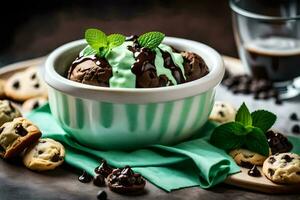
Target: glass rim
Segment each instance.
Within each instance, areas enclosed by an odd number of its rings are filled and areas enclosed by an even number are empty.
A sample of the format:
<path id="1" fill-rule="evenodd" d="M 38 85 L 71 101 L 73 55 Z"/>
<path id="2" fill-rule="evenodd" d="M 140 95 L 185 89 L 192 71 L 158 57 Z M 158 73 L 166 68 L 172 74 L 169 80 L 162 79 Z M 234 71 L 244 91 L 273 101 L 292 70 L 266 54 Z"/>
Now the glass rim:
<path id="1" fill-rule="evenodd" d="M 271 16 L 254 13 L 246 10 L 236 5 L 235 0 L 230 0 L 229 3 L 231 10 L 240 15 L 246 17 L 254 19 L 262 20 L 273 21 L 282 21 L 293 20 L 300 19 L 300 15 L 298 15 L 291 17 L 287 17 Z"/>

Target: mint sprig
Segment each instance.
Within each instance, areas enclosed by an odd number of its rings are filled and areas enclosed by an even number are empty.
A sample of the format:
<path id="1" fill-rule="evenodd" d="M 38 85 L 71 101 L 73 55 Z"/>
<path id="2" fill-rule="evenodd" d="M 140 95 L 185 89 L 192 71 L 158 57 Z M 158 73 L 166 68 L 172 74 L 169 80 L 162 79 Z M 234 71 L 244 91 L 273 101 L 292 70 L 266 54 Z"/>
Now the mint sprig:
<path id="1" fill-rule="evenodd" d="M 159 45 L 163 40 L 165 36 L 163 33 L 159 32 L 149 32 L 145 33 L 140 36 L 139 36 L 137 40 L 139 44 L 143 47 L 148 48 L 152 50 L 153 50 L 159 46 Z"/>
<path id="2" fill-rule="evenodd" d="M 215 128 L 210 138 L 210 142 L 217 147 L 223 149 L 227 151 L 238 148 L 246 148 L 250 150 L 258 153 L 265 156 L 269 156 L 269 147 L 265 133 L 267 131 L 272 127 L 276 120 L 276 115 L 270 112 L 263 110 L 258 110 L 250 113 L 244 102 L 238 110 L 236 117 L 234 122 L 230 122 L 219 126 Z"/>
<path id="3" fill-rule="evenodd" d="M 90 48 L 86 48 L 83 52 L 84 55 L 91 55 L 92 53 L 96 54 L 101 57 L 105 57 L 110 51 L 113 48 L 122 45 L 125 41 L 126 37 L 120 34 L 112 34 L 108 36 L 103 32 L 102 31 L 97 29 L 91 28 L 92 29 L 87 29 L 85 32 L 85 38 L 90 47 L 94 50 L 88 49 Z"/>

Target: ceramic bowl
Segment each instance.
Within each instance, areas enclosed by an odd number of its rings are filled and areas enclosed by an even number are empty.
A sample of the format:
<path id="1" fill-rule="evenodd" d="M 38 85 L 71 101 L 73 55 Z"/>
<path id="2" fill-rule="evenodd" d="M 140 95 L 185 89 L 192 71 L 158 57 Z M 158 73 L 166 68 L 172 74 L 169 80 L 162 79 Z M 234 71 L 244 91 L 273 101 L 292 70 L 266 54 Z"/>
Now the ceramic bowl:
<path id="1" fill-rule="evenodd" d="M 178 38 L 166 37 L 163 42 L 176 48 L 176 49 L 194 52 L 201 56 L 209 67 L 209 74 L 195 81 L 173 86 L 147 89 L 127 88 L 113 88 L 101 87 L 83 84 L 69 80 L 64 76 L 69 66 L 86 44 L 85 40 L 80 40 L 68 43 L 58 48 L 52 52 L 46 60 L 45 69 L 45 80 L 49 87 L 49 101 L 52 114 L 66 132 L 80 143 L 89 147 L 99 149 L 132 149 L 144 147 L 153 144 L 158 144 L 171 145 L 189 138 L 201 128 L 207 120 L 210 112 L 214 103 L 215 88 L 220 82 L 224 74 L 224 65 L 221 57 L 215 50 L 208 46 L 198 42 Z"/>

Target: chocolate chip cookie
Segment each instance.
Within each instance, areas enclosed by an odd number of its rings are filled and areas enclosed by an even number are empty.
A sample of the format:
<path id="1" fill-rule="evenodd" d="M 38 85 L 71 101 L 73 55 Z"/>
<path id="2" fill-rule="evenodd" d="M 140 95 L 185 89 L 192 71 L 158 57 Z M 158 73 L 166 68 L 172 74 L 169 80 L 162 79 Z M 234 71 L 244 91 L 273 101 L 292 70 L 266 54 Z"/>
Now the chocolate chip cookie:
<path id="1" fill-rule="evenodd" d="M 37 126 L 33 125 L 31 122 L 24 118 L 20 117 L 19 118 L 15 118 L 13 121 L 4 123 L 0 128 L 0 146 L 2 147 L 0 155 L 5 158 L 10 158 L 19 155 L 22 151 L 33 143 L 34 143 L 41 137 L 41 133 Z"/>
<path id="2" fill-rule="evenodd" d="M 300 156 L 296 154 L 292 153 L 279 153 L 281 154 L 276 154 L 267 158 L 264 162 L 263 167 L 263 172 L 266 177 L 270 180 L 276 183 L 285 184 L 296 184 L 296 183 L 300 184 Z"/>
<path id="3" fill-rule="evenodd" d="M 228 122 L 233 121 L 235 120 L 236 110 L 233 105 L 232 105 L 229 103 L 220 101 L 216 101 L 210 114 L 209 119 L 220 123 L 224 123 Z"/>
<path id="4" fill-rule="evenodd" d="M 235 149 L 229 152 L 229 153 L 233 158 L 237 164 L 243 167 L 250 168 L 251 168 L 255 165 L 263 165 L 264 161 L 268 158 L 264 156 L 246 149 Z"/>
<path id="5" fill-rule="evenodd" d="M 63 163 L 65 154 L 65 152 L 64 148 L 62 144 L 52 139 L 48 138 L 43 138 L 26 150 L 26 151 L 23 158 L 23 162 L 26 167 L 32 170 L 41 171 L 50 170 L 54 169 Z"/>
<path id="6" fill-rule="evenodd" d="M 43 105 L 47 102 L 47 98 L 43 97 L 34 97 L 36 98 L 32 98 L 27 100 L 22 104 L 22 108 L 21 108 L 23 112 L 29 112 L 33 110 L 38 108 Z"/>
<path id="7" fill-rule="evenodd" d="M 9 100 L 0 100 L 0 126 L 1 126 L 5 123 L 13 120 L 14 118 L 21 117 L 21 114 L 17 107 L 12 104 Z"/>
<path id="8" fill-rule="evenodd" d="M 9 78 L 6 83 L 4 89 L 6 96 L 14 100 L 19 101 L 24 101 L 31 98 L 41 96 L 47 97 L 47 91 L 45 83 L 42 80 L 38 72 L 38 68 L 36 67 L 31 67 L 22 72 L 16 73 Z"/>

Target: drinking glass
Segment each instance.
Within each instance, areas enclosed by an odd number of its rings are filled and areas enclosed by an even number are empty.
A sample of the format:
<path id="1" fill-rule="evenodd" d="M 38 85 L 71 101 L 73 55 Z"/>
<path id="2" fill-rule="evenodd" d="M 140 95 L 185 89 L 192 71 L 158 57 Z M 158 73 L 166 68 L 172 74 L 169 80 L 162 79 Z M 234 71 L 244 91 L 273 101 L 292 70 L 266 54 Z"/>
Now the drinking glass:
<path id="1" fill-rule="evenodd" d="M 279 92 L 281 99 L 291 98 L 300 94 L 300 7 L 300 0 L 230 0 L 230 6 L 232 11 L 232 15 L 234 34 L 240 58 L 247 72 L 255 78 L 259 79 L 264 78 L 272 81 Z"/>

